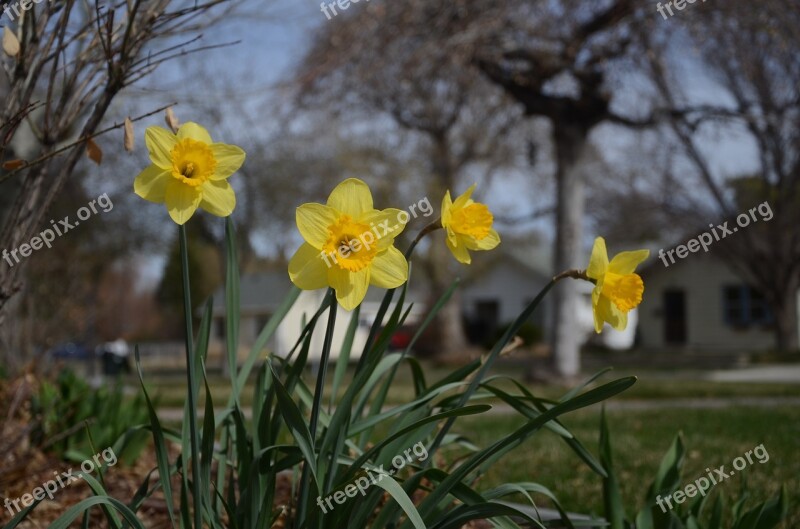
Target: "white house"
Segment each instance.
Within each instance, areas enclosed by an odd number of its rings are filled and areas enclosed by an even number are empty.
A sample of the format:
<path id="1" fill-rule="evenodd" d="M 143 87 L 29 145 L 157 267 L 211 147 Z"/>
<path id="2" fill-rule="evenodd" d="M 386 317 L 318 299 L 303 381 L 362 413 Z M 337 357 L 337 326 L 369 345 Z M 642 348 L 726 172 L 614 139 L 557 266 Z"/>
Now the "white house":
<path id="1" fill-rule="evenodd" d="M 544 286 L 549 277 L 524 261 L 503 252 L 497 252 L 491 259 L 484 259 L 481 267 L 465 268 L 466 275 L 462 284 L 460 299 L 466 332 L 477 343 L 481 343 L 513 320 Z M 240 283 L 240 359 L 244 359 L 263 328 L 293 287 L 285 269 L 273 271 L 242 276 Z M 266 348 L 279 354 L 284 354 L 292 349 L 300 336 L 304 322 L 311 318 L 319 308 L 326 291 L 322 289 L 301 293 Z M 358 326 L 350 358 L 357 359 L 365 344 L 371 327 L 385 293 L 383 289 L 371 286 L 361 307 Z M 421 322 L 425 315 L 427 290 L 422 276 L 416 276 L 407 293 L 405 304 L 412 307 L 405 324 L 412 327 Z M 214 295 L 214 324 L 210 354 L 218 356 L 224 347 L 225 333 L 225 303 L 224 290 L 220 289 Z M 331 356 L 337 359 L 352 314 L 337 306 L 337 322 Z M 313 360 L 320 355 L 328 316 L 326 311 L 317 322 L 319 332 L 314 333 L 310 356 Z M 547 315 L 547 303 L 534 314 L 532 321 L 544 329 Z M 396 293 L 389 312 L 395 308 L 400 293 Z"/>
<path id="2" fill-rule="evenodd" d="M 242 276 L 240 282 L 240 343 L 239 358 L 244 360 L 266 324 L 293 288 L 286 271 L 282 270 Z M 266 349 L 285 356 L 294 347 L 301 335 L 304 323 L 313 317 L 322 303 L 326 289 L 313 291 L 302 291 L 278 328 L 266 345 Z M 361 306 L 359 321 L 351 352 L 351 358 L 357 360 L 366 343 L 370 328 L 386 291 L 373 287 L 368 290 L 367 296 Z M 214 324 L 210 353 L 219 354 L 225 343 L 225 301 L 224 290 L 220 289 L 214 295 Z M 337 305 L 336 321 L 331 357 L 338 358 L 352 314 Z M 319 319 L 317 325 L 318 331 L 313 334 L 309 355 L 310 360 L 319 359 L 321 352 L 329 313 L 326 309 Z M 406 297 L 405 307 L 414 304 L 406 320 L 407 325 L 417 323 L 424 308 L 415 293 L 409 292 Z M 399 296 L 397 292 L 387 314 L 391 314 L 396 306 Z"/>
<path id="3" fill-rule="evenodd" d="M 698 253 L 667 267 L 657 258 L 640 271 L 645 283 L 644 299 L 640 307 L 639 338 L 642 347 L 653 349 L 681 349 L 697 351 L 710 350 L 737 352 L 767 350 L 775 347 L 774 318 L 763 296 L 749 285 L 721 259 L 711 254 Z"/>

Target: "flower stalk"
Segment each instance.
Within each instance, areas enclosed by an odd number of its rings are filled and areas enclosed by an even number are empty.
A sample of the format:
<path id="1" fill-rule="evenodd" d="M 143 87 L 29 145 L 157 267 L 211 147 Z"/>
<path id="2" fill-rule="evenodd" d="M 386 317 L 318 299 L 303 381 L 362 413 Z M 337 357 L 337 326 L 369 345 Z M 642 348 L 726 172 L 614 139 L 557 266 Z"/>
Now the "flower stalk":
<path id="1" fill-rule="evenodd" d="M 187 364 L 188 408 L 190 436 L 192 479 L 194 502 L 194 520 L 196 529 L 202 529 L 202 511 L 200 487 L 200 468 L 197 417 L 196 413 L 197 399 L 196 367 L 194 354 L 190 286 L 187 239 L 185 225 L 179 225 L 179 235 L 184 304 L 186 358 Z M 184 472 L 189 471 L 184 465 Z"/>

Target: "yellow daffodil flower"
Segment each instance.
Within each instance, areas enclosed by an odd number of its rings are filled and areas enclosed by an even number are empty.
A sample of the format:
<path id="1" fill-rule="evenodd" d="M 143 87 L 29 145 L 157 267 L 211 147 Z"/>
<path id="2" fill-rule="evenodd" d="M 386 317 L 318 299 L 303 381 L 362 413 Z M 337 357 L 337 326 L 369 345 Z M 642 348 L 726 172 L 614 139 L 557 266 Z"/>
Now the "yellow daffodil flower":
<path id="1" fill-rule="evenodd" d="M 604 322 L 608 322 L 613 328 L 620 331 L 625 329 L 627 325 L 627 313 L 641 303 L 644 290 L 644 284 L 642 278 L 634 272 L 637 266 L 649 257 L 649 250 L 642 250 L 623 252 L 617 255 L 609 262 L 605 241 L 601 236 L 595 240 L 586 275 L 597 282 L 592 294 L 592 302 L 594 317 L 595 329 L 597 333 L 601 332 Z"/>
<path id="2" fill-rule="evenodd" d="M 345 310 L 352 310 L 363 301 L 369 284 L 388 289 L 399 287 L 408 280 L 408 264 L 403 254 L 393 246 L 394 238 L 402 232 L 404 224 L 399 221 L 403 212 L 396 209 L 375 210 L 369 187 L 361 180 L 350 178 L 339 184 L 331 193 L 326 204 L 306 203 L 297 208 L 296 223 L 305 242 L 292 257 L 289 264 L 290 280 L 301 289 L 312 290 L 329 286 L 335 289 L 337 300 Z"/>
<path id="3" fill-rule="evenodd" d="M 213 142 L 207 130 L 192 122 L 181 125 L 176 135 L 163 127 L 152 126 L 146 130 L 145 139 L 152 164 L 137 176 L 134 183 L 134 192 L 146 200 L 157 203 L 165 203 L 170 216 L 180 226 L 189 220 L 198 207 L 220 217 L 229 216 L 235 208 L 236 200 L 234 192 L 227 179 L 240 168 L 245 159 L 245 152 L 236 146 Z"/>
<path id="4" fill-rule="evenodd" d="M 447 231 L 446 244 L 457 260 L 464 264 L 471 264 L 471 257 L 469 251 L 490 250 L 496 247 L 500 242 L 500 238 L 497 232 L 492 228 L 493 222 L 493 216 L 486 205 L 474 201 L 470 198 L 477 185 L 473 184 L 466 192 L 453 201 L 449 189 L 443 200 L 441 218 L 442 227 Z"/>

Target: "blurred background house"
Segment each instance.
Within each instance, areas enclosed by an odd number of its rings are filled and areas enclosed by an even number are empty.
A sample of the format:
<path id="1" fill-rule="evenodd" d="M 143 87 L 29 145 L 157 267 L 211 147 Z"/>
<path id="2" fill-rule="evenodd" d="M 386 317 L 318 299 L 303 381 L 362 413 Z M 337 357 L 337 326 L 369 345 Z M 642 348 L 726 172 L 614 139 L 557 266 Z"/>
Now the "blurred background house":
<path id="1" fill-rule="evenodd" d="M 646 287 L 645 299 L 639 308 L 639 345 L 647 350 L 717 351 L 739 353 L 743 351 L 766 352 L 776 350 L 775 317 L 765 296 L 746 279 L 713 253 L 698 253 L 665 268 L 659 259 L 652 261 L 642 272 Z"/>

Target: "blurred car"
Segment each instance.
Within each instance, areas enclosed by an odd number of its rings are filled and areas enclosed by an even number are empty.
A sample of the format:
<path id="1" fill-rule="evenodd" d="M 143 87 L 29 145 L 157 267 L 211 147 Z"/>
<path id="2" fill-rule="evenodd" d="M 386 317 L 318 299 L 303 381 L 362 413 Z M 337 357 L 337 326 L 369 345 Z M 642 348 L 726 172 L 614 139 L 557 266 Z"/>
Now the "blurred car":
<path id="1" fill-rule="evenodd" d="M 91 352 L 84 344 L 69 342 L 57 346 L 51 349 L 46 354 L 54 358 L 67 359 L 86 359 L 91 357 Z"/>
<path id="2" fill-rule="evenodd" d="M 392 335 L 390 339 L 389 350 L 394 351 L 403 350 L 410 344 L 414 334 L 413 329 L 407 326 L 403 326 Z"/>

